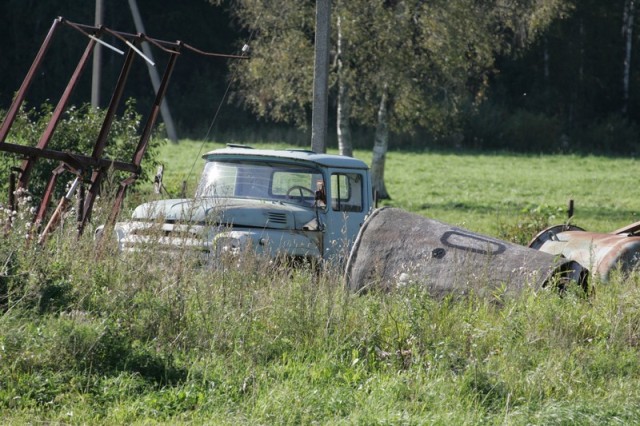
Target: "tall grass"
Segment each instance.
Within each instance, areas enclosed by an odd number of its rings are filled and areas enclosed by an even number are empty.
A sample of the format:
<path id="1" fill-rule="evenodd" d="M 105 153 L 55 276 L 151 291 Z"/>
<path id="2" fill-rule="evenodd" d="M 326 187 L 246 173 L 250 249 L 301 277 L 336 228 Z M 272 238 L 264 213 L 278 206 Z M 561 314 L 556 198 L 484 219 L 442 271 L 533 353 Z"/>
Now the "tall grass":
<path id="1" fill-rule="evenodd" d="M 107 255 L 109 248 L 96 257 L 89 240 L 77 242 L 71 235 L 43 249 L 47 262 L 18 254 L 14 262 L 30 262 L 20 268 L 28 277 L 9 275 L 10 298 L 0 319 L 2 356 L 0 402 L 6 421 L 42 421 L 80 423 L 174 422 L 335 424 L 436 423 L 476 424 L 480 422 L 518 424 L 636 422 L 640 419 L 639 353 L 640 313 L 639 280 L 618 281 L 598 289 L 591 298 L 577 291 L 560 296 L 553 291 L 527 292 L 523 297 L 500 302 L 479 298 L 434 300 L 419 286 L 405 288 L 391 294 L 373 293 L 358 297 L 343 290 L 337 271 L 286 270 L 255 259 L 218 268 L 196 267 L 196 260 L 186 255 L 169 263 L 149 262 L 149 253 L 138 253 L 126 258 Z"/>
<path id="2" fill-rule="evenodd" d="M 434 299 L 418 284 L 390 293 L 372 291 L 358 296 L 344 289 L 339 269 L 291 269 L 248 255 L 210 266 L 188 251 L 163 254 L 156 250 L 120 255 L 108 238 L 97 245 L 88 229 L 79 240 L 69 219 L 42 247 L 25 243 L 25 219 L 15 218 L 13 231 L 0 238 L 0 409 L 5 423 L 124 424 L 134 423 L 281 424 L 632 424 L 640 421 L 640 276 L 618 277 L 607 284 L 595 283 L 591 295 L 570 287 L 562 296 L 552 290 L 526 291 L 518 298 L 479 297 Z"/>

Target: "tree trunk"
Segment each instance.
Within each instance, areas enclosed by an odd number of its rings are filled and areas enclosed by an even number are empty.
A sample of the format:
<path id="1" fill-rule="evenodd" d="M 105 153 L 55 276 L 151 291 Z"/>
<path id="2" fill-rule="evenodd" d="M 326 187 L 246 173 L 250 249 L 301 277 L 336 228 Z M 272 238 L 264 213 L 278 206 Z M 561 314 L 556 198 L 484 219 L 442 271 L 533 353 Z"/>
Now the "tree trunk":
<path id="1" fill-rule="evenodd" d="M 353 155 L 352 139 L 350 125 L 350 110 L 349 87 L 345 77 L 345 71 L 343 63 L 344 45 L 344 41 L 342 33 L 341 22 L 340 16 L 338 16 L 337 21 L 338 40 L 337 44 L 338 84 L 337 115 L 337 135 L 340 155 L 352 157 Z"/>
<path id="2" fill-rule="evenodd" d="M 391 199 L 386 189 L 384 181 L 384 171 L 389 135 L 388 116 L 389 98 L 385 89 L 381 99 L 378 112 L 378 121 L 375 134 L 371 170 L 372 185 L 378 199 Z"/>
<path id="3" fill-rule="evenodd" d="M 625 40 L 625 52 L 623 66 L 623 106 L 622 110 L 625 115 L 627 113 L 629 97 L 630 74 L 631 58 L 633 35 L 633 25 L 635 10 L 635 0 L 625 0 L 623 15 L 622 33 Z"/>
<path id="4" fill-rule="evenodd" d="M 543 37 L 543 49 L 544 71 L 544 76 L 545 84 L 549 84 L 550 73 L 549 58 L 549 52 L 548 39 L 545 35 L 545 37 Z"/>

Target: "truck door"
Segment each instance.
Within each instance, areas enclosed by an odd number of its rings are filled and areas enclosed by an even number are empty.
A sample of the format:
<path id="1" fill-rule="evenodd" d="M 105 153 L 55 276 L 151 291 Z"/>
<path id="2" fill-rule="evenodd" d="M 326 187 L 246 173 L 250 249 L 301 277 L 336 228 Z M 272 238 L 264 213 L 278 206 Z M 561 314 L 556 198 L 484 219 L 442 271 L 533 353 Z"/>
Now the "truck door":
<path id="1" fill-rule="evenodd" d="M 324 243 L 324 259 L 336 258 L 346 260 L 349 254 L 349 250 L 358 233 L 368 211 L 369 206 L 365 198 L 365 177 L 362 172 L 354 171 L 333 171 L 330 176 L 329 188 L 327 192 L 328 202 L 325 224 Z"/>

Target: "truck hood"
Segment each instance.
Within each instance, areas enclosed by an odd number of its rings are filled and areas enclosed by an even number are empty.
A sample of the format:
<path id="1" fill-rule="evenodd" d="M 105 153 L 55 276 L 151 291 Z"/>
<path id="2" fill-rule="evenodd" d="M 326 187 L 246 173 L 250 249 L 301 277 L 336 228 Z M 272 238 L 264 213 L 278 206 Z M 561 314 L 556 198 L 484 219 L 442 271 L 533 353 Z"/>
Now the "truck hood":
<path id="1" fill-rule="evenodd" d="M 250 199 L 226 198 L 203 198 L 201 199 L 175 199 L 163 200 L 145 203 L 137 207 L 131 216 L 134 221 L 162 221 L 170 223 L 182 223 L 219 225 L 235 227 L 283 229 L 314 230 L 314 225 L 316 214 L 312 208 L 307 208 L 288 203 Z"/>

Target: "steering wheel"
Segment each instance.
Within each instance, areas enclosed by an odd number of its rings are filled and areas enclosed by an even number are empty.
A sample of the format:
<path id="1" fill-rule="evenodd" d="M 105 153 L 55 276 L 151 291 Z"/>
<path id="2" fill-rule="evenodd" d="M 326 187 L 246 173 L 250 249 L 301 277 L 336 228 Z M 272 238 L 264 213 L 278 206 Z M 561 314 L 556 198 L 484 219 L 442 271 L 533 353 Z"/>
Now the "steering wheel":
<path id="1" fill-rule="evenodd" d="M 315 197 L 315 192 L 308 188 L 300 185 L 294 185 L 288 189 L 286 194 L 288 198 L 293 198 L 295 197 L 300 198 L 300 202 L 304 200 L 304 192 L 310 193 L 309 194 L 313 197 Z M 299 191 L 299 195 L 293 195 L 292 197 L 291 193 L 296 190 Z"/>

